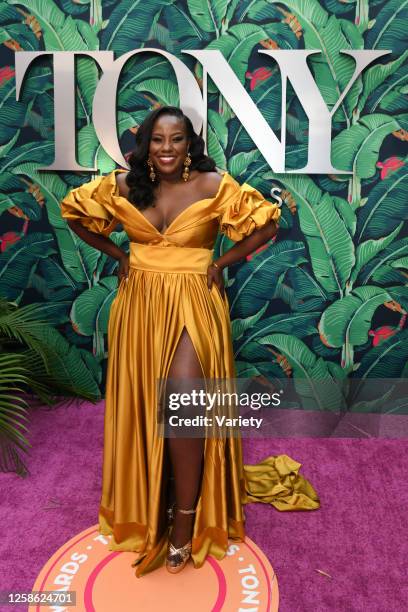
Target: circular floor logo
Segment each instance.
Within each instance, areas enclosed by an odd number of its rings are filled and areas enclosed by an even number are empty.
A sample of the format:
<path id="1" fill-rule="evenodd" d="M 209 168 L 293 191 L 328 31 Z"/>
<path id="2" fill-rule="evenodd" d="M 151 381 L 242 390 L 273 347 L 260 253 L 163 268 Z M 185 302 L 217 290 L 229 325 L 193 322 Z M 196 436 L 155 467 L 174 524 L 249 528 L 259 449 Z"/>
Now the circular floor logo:
<path id="1" fill-rule="evenodd" d="M 142 610 L 146 612 L 161 612 L 167 608 L 185 612 L 277 612 L 279 599 L 277 580 L 270 562 L 254 542 L 247 537 L 245 543 L 230 542 L 226 557 L 220 561 L 209 556 L 201 569 L 195 569 L 191 561 L 178 575 L 171 575 L 162 567 L 137 579 L 135 575 L 135 568 L 130 567 L 138 553 L 108 550 L 109 536 L 100 535 L 96 525 L 77 535 L 62 546 L 46 563 L 36 580 L 32 590 L 45 591 L 75 591 L 76 605 L 56 604 L 46 609 L 57 612 L 105 612 Z M 43 606 L 32 605 L 28 608 L 28 612 L 43 612 Z"/>

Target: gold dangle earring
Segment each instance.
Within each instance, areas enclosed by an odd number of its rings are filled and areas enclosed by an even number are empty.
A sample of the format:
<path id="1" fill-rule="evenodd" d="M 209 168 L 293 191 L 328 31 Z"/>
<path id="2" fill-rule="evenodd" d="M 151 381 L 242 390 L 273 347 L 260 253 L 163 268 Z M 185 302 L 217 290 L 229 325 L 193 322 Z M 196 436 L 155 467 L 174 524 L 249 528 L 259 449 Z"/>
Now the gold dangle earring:
<path id="1" fill-rule="evenodd" d="M 186 181 L 189 179 L 189 166 L 190 166 L 192 162 L 191 157 L 189 152 L 188 152 L 184 162 L 184 170 L 182 174 L 183 180 Z"/>
<path id="2" fill-rule="evenodd" d="M 154 182 L 156 177 L 156 173 L 154 171 L 154 167 L 150 157 L 147 160 L 147 164 L 148 164 L 150 169 L 149 176 L 151 181 Z"/>

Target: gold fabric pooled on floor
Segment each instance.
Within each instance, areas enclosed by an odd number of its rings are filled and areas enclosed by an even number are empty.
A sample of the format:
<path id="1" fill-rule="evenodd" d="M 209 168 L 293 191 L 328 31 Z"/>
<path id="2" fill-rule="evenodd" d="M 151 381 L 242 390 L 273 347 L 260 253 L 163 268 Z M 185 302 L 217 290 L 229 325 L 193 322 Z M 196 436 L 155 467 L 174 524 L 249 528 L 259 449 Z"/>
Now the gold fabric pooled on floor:
<path id="1" fill-rule="evenodd" d="M 228 173 L 224 173 L 216 196 L 195 202 L 181 212 L 164 232 L 157 230 L 138 209 L 118 193 L 115 174 L 126 170 L 116 170 L 71 191 L 62 202 L 61 213 L 64 218 L 78 220 L 91 231 L 108 236 L 120 222 L 130 239 L 130 266 L 128 282 L 122 280 L 111 307 L 108 331 L 108 361 L 106 395 L 102 492 L 99 513 L 100 533 L 113 534 L 108 549 L 141 552 L 135 575 L 140 576 L 164 564 L 168 536 L 162 474 L 165 460 L 164 438 L 158 435 L 156 420 L 157 403 L 156 380 L 167 376 L 182 330 L 186 328 L 194 346 L 205 378 L 230 378 L 236 375 L 233 359 L 228 297 L 223 298 L 215 284 L 208 290 L 206 272 L 213 255 L 213 247 L 219 230 L 235 241 L 249 235 L 272 219 L 278 222 L 281 212 L 279 207 L 265 200 L 257 190 L 245 183 L 241 185 Z M 286 455 L 272 456 L 255 465 L 243 465 L 241 438 L 207 438 L 205 442 L 203 476 L 194 527 L 192 557 L 195 567 L 201 567 L 208 553 L 219 559 L 225 555 L 229 539 L 243 540 L 245 536 L 243 504 L 255 501 L 271 504 L 279 510 L 311 510 L 319 507 L 319 498 L 310 483 L 297 473 L 301 465 Z"/>

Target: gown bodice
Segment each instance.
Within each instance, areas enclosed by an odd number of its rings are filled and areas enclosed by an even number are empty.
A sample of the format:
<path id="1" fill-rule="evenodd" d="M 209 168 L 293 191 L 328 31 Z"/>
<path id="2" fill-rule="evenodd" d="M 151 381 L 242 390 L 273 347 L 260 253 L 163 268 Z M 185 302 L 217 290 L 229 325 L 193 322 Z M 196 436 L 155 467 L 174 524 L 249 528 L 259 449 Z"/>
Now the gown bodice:
<path id="1" fill-rule="evenodd" d="M 278 222 L 281 215 L 279 206 L 266 200 L 262 194 L 247 183 L 239 184 L 227 171 L 223 175 L 217 193 L 214 197 L 198 200 L 181 211 L 165 231 L 161 232 L 149 221 L 137 207 L 119 193 L 119 188 L 116 181 L 116 174 L 127 170 L 117 169 L 107 175 L 98 177 L 70 191 L 61 203 L 61 213 L 64 218 L 79 220 L 88 230 L 108 236 L 120 222 L 132 242 L 143 243 L 148 245 L 190 247 L 212 249 L 219 230 L 234 241 L 239 241 L 271 220 Z"/>

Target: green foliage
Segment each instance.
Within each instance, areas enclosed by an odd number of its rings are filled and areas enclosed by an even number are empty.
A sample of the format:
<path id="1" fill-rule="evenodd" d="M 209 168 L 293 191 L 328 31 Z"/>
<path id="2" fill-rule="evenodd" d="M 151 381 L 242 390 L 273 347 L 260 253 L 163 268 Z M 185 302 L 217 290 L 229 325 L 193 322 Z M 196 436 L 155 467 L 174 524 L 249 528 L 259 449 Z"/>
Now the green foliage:
<path id="1" fill-rule="evenodd" d="M 276 63 L 256 51 L 268 48 L 321 50 L 308 61 L 325 103 L 332 108 L 354 71 L 354 61 L 340 51 L 361 48 L 391 50 L 358 78 L 334 116 L 333 127 L 332 165 L 352 175 L 325 176 L 275 175 L 212 81 L 208 81 L 208 151 L 220 168 L 226 169 L 241 182 L 249 182 L 269 197 L 271 187 L 279 185 L 283 190 L 281 233 L 267 247 L 224 272 L 230 304 L 238 373 L 245 376 L 294 377 L 305 407 L 311 398 L 323 409 L 337 409 L 344 400 L 351 409 L 358 404 L 357 394 L 349 393 L 346 381 L 352 378 L 399 377 L 406 371 L 406 332 L 398 327 L 408 308 L 406 291 L 408 246 L 405 229 L 406 211 L 407 70 L 406 31 L 408 0 L 362 0 L 347 2 L 332 0 L 214 0 L 102 1 L 32 0 L 28 3 L 8 0 L 0 5 L 0 43 L 26 50 L 112 50 L 116 57 L 141 47 L 158 47 L 173 53 L 202 79 L 201 65 L 181 50 L 219 49 L 269 125 L 278 133 L 281 126 L 281 82 Z M 33 299 L 33 293 L 52 309 L 54 330 L 42 331 L 42 340 L 53 352 L 58 344 L 83 396 L 101 384 L 109 310 L 116 291 L 116 263 L 81 241 L 60 217 L 60 202 L 68 190 L 92 178 L 89 174 L 38 172 L 38 168 L 53 162 L 53 75 L 49 59 L 34 64 L 25 79 L 21 101 L 15 102 L 15 80 L 6 70 L 0 82 L 0 216 L 17 227 L 13 241 L 4 231 L 0 256 L 0 294 L 20 304 Z M 120 76 L 118 92 L 118 132 L 122 145 L 151 108 L 161 104 L 179 104 L 175 75 L 165 58 L 145 52 L 128 60 Z M 77 59 L 77 161 L 106 175 L 115 165 L 98 142 L 92 123 L 92 102 L 99 71 L 90 57 Z M 287 169 L 299 168 L 307 162 L 307 118 L 291 87 L 287 90 Z M 393 336 L 374 344 L 379 320 L 393 314 Z M 233 245 L 225 236 L 220 236 L 215 247 L 220 254 Z M 57 359 L 52 374 L 62 382 L 67 373 Z M 117 245 L 126 246 L 127 236 L 123 231 L 110 235 Z M 19 359 L 9 361 L 17 379 Z"/>
<path id="2" fill-rule="evenodd" d="M 372 27 L 368 33 L 366 39 L 366 46 L 370 49 L 391 49 L 394 56 L 406 50 L 407 42 L 407 38 L 406 21 L 408 17 L 408 0 L 388 0 L 383 6 L 377 15 Z"/>
<path id="3" fill-rule="evenodd" d="M 29 393 L 50 406 L 62 397 L 79 395 L 93 401 L 100 398 L 97 382 L 93 376 L 88 352 L 69 344 L 65 338 L 52 326 L 58 322 L 47 304 L 31 304 L 18 308 L 17 304 L 0 298 L 0 471 L 16 471 L 23 476 L 28 472 L 20 452 L 26 452 L 29 444 L 24 432 L 29 431 L 23 422 L 27 420 L 29 404 L 26 400 Z"/>
<path id="4" fill-rule="evenodd" d="M 386 115 L 377 114 L 373 114 L 361 118 L 357 123 L 349 128 L 344 130 L 334 138 L 332 148 L 332 160 L 335 167 L 339 164 L 339 168 L 346 171 L 352 171 L 354 175 L 360 179 L 373 177 L 375 173 L 379 150 L 386 136 L 399 129 L 399 124 L 395 119 Z"/>

